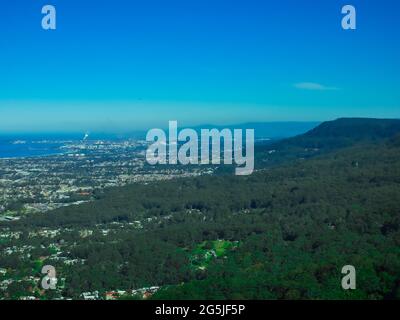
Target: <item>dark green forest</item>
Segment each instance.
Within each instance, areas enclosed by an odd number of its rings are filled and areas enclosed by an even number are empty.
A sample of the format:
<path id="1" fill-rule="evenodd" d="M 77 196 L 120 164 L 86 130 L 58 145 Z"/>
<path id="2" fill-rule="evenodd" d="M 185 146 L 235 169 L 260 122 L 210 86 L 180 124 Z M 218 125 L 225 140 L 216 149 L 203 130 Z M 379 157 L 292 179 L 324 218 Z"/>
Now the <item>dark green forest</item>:
<path id="1" fill-rule="evenodd" d="M 98 191 L 95 201 L 81 205 L 62 208 L 48 213 L 30 215 L 18 221 L 6 224 L 10 229 L 23 231 L 23 235 L 18 241 L 26 241 L 29 231 L 42 228 L 59 228 L 65 231 L 51 241 L 73 243 L 68 249 L 70 259 L 83 259 L 86 263 L 59 267 L 66 279 L 63 291 L 66 296 L 78 298 L 81 292 L 97 290 L 103 292 L 117 288 L 133 289 L 148 286 L 162 286 L 152 299 L 400 299 L 400 120 L 341 119 L 332 122 L 325 123 L 304 135 L 257 147 L 257 171 L 250 176 L 242 177 L 223 172 L 217 175 L 132 185 Z M 345 291 L 341 286 L 341 267 L 353 264 L 357 271 L 357 289 Z M 10 255 L 3 264 L 32 268 L 27 262 Z M 221 243 L 218 254 L 204 260 L 201 253 Z M 92 228 L 94 233 L 82 240 L 77 229 Z M 114 231 L 105 235 L 100 231 L 105 225 Z M 46 261 L 56 265 L 57 261 Z"/>

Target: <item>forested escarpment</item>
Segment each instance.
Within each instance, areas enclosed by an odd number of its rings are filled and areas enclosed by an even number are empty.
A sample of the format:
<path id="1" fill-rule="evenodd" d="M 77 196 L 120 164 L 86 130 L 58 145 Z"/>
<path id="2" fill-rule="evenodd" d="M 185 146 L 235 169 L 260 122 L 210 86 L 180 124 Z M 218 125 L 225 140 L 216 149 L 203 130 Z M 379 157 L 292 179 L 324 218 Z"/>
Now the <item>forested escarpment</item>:
<path id="1" fill-rule="evenodd" d="M 276 142 L 270 142 L 256 146 L 256 159 L 257 167 L 270 167 L 275 165 L 279 165 L 287 161 L 302 158 L 307 159 L 358 144 L 367 143 L 379 143 L 385 139 L 389 139 L 400 133 L 400 120 L 394 119 L 350 118 L 342 118 L 332 121 L 325 122 L 304 134 Z"/>
<path id="2" fill-rule="evenodd" d="M 78 234 L 71 233 L 68 242 L 74 243 L 69 252 L 70 259 L 83 259 L 85 263 L 61 269 L 66 276 L 65 292 L 70 296 L 77 296 L 80 291 L 95 290 L 105 291 L 116 288 L 135 288 L 153 285 L 164 286 L 153 298 L 164 299 L 341 299 L 351 298 L 380 299 L 400 298 L 400 138 L 395 130 L 376 139 L 353 139 L 351 144 L 341 148 L 335 148 L 309 159 L 298 158 L 278 166 L 261 170 L 246 178 L 227 175 L 202 177 L 136 185 L 108 190 L 98 195 L 98 200 L 81 206 L 62 208 L 50 213 L 30 216 L 8 226 L 26 231 L 37 228 L 88 228 L 116 223 L 130 225 L 140 223 L 141 228 L 123 229 L 103 235 L 100 229 L 83 241 Z M 341 287 L 341 267 L 353 264 L 357 271 L 357 291 L 344 291 Z M 206 250 L 214 250 L 214 256 L 208 258 Z"/>

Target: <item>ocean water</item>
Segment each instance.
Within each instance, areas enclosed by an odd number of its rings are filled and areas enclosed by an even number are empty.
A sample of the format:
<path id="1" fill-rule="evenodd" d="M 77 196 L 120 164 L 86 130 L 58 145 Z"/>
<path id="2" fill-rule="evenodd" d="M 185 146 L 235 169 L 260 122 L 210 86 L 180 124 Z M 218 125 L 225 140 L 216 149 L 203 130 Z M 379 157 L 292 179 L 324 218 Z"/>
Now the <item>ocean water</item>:
<path id="1" fill-rule="evenodd" d="M 24 143 L 20 142 L 10 141 L 0 141 L 0 158 L 16 158 L 23 157 L 44 156 L 58 154 L 62 153 L 62 149 L 59 148 L 63 145 L 60 143 L 43 142 L 41 143 L 26 141 Z"/>
<path id="2" fill-rule="evenodd" d="M 62 133 L 46 133 L 28 134 L 20 133 L 22 134 L 9 135 L 0 133 L 0 158 L 9 158 L 32 157 L 53 155 L 58 154 L 62 154 L 66 150 L 60 147 L 65 146 L 65 141 L 77 141 L 83 138 L 83 133 L 70 133 L 66 134 Z"/>

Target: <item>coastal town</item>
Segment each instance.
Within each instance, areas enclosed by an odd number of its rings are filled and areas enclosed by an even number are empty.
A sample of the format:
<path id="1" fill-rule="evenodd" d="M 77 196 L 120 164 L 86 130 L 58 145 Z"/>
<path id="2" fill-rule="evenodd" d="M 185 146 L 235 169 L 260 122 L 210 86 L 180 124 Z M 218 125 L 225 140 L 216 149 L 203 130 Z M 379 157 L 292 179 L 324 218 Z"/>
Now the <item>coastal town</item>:
<path id="1" fill-rule="evenodd" d="M 172 178 L 194 176 L 213 172 L 208 168 L 189 168 L 184 166 L 176 167 L 152 167 L 146 163 L 145 154 L 146 142 L 141 140 L 107 141 L 102 140 L 90 141 L 85 140 L 81 141 L 61 141 L 60 154 L 46 156 L 0 159 L 0 221 L 9 221 L 17 219 L 22 215 L 34 212 L 44 212 L 65 206 L 76 205 L 93 200 L 97 190 L 139 182 L 144 183 L 151 181 L 167 180 Z M 24 143 L 24 141 L 17 141 L 14 143 Z"/>
<path id="2" fill-rule="evenodd" d="M 8 223 L 18 222 L 21 218 L 33 214 L 40 214 L 63 207 L 78 205 L 95 200 L 98 193 L 105 189 L 137 183 L 146 184 L 152 181 L 169 180 L 175 178 L 212 174 L 212 169 L 205 167 L 153 167 L 146 163 L 145 154 L 146 142 L 140 140 L 108 141 L 100 140 L 92 141 L 82 140 L 80 141 L 57 141 L 60 145 L 58 154 L 32 157 L 4 158 L 0 161 L 0 299 L 19 299 L 23 300 L 44 299 L 76 299 L 93 300 L 104 299 L 108 300 L 119 299 L 147 299 L 160 288 L 156 285 L 134 288 L 112 288 L 102 291 L 94 290 L 69 295 L 65 291 L 65 284 L 72 268 L 86 263 L 85 259 L 78 258 L 79 254 L 73 251 L 77 243 L 99 238 L 107 241 L 136 230 L 143 229 L 155 221 L 151 218 L 128 222 L 115 222 L 95 225 L 90 228 L 64 228 L 60 227 L 46 228 L 30 226 L 21 230 L 8 227 Z M 44 290 L 41 284 L 44 275 L 41 268 L 46 265 L 56 266 L 57 274 L 57 286 L 55 290 Z M 23 144 L 23 140 L 14 143 Z M 47 140 L 40 143 L 49 143 Z"/>

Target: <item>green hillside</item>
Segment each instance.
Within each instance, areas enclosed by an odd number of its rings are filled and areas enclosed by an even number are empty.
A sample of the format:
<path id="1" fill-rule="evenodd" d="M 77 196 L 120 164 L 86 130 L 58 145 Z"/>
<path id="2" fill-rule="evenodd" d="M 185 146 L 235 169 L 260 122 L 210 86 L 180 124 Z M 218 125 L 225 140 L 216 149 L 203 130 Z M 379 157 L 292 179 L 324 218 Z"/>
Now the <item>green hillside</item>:
<path id="1" fill-rule="evenodd" d="M 257 152 L 256 161 L 258 167 L 268 167 L 281 164 L 288 161 L 301 158 L 307 159 L 358 144 L 380 144 L 383 140 L 395 137 L 400 131 L 400 120 L 394 119 L 345 118 L 324 122 L 318 126 L 304 134 L 276 142 L 264 144 L 256 147 Z"/>
<path id="2" fill-rule="evenodd" d="M 155 285 L 163 287 L 153 298 L 158 299 L 385 299 L 400 298 L 400 171 L 400 147 L 397 129 L 368 130 L 363 134 L 353 134 L 367 139 L 354 138 L 352 145 L 342 148 L 335 147 L 308 160 L 296 157 L 278 166 L 261 170 L 248 177 L 224 175 L 182 179 L 111 189 L 97 195 L 97 201 L 78 206 L 59 209 L 53 212 L 29 216 L 7 226 L 25 231 L 46 227 L 95 229 L 93 235 L 82 240 L 78 233 L 71 232 L 69 241 L 76 244 L 70 248 L 69 259 L 84 259 L 86 263 L 59 268 L 66 276 L 65 290 L 70 297 L 91 290 L 107 291 L 116 288 L 136 288 Z M 355 265 L 357 272 L 357 291 L 344 291 L 341 287 L 341 267 L 348 264 Z M 330 136 L 332 131 L 327 123 L 300 138 L 302 139 Z M 100 230 L 116 223 L 128 227 L 103 235 Z M 384 120 L 382 127 L 389 128 Z M 368 129 L 372 125 L 366 120 Z"/>

